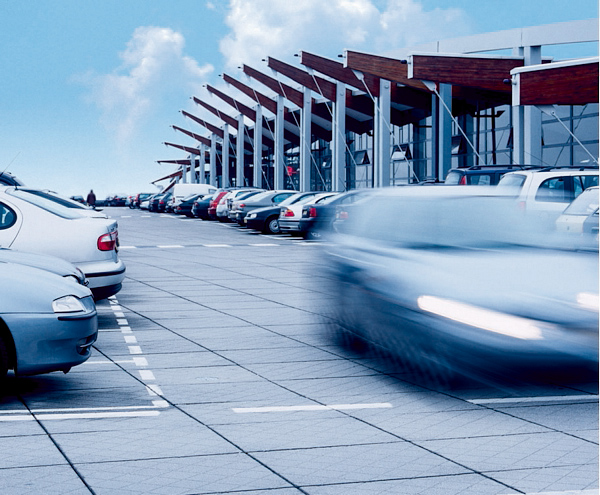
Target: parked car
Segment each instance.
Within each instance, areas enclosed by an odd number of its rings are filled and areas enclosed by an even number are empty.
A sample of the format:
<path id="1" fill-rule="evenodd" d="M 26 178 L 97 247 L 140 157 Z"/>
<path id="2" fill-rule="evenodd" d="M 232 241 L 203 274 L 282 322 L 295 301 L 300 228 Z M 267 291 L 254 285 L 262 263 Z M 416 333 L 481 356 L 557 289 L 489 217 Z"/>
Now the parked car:
<path id="1" fill-rule="evenodd" d="M 146 200 L 152 196 L 152 193 L 137 193 L 139 194 L 135 195 L 129 205 L 129 207 L 133 209 L 137 208 L 141 208 L 141 203 Z"/>
<path id="2" fill-rule="evenodd" d="M 281 205 L 280 212 L 278 220 L 280 233 L 285 233 L 297 235 L 300 233 L 300 219 L 302 215 L 302 207 L 306 204 L 317 204 L 321 201 L 333 196 L 337 193 L 331 192 L 312 192 L 312 194 L 308 194 L 291 204 L 285 205 Z"/>
<path id="3" fill-rule="evenodd" d="M 107 200 L 107 206 L 118 207 L 126 206 L 127 204 L 127 195 L 123 194 L 117 194 L 119 195 L 110 196 Z"/>
<path id="4" fill-rule="evenodd" d="M 478 165 L 469 167 L 450 169 L 445 179 L 444 184 L 449 185 L 497 185 L 499 181 L 504 174 L 518 170 L 530 169 L 539 167 L 516 165 Z"/>
<path id="5" fill-rule="evenodd" d="M 240 190 L 235 192 L 238 193 L 233 196 L 228 198 L 228 217 L 230 220 L 235 222 L 237 217 L 237 212 L 239 204 L 243 202 L 249 198 L 258 194 L 265 191 L 264 189 L 260 189 L 248 190 Z"/>
<path id="6" fill-rule="evenodd" d="M 174 211 L 178 205 L 184 198 L 188 198 L 192 195 L 204 195 L 211 194 L 217 191 L 216 187 L 209 184 L 183 183 L 174 184 L 170 191 L 172 194 L 170 201 L 171 205 L 169 209 Z"/>
<path id="7" fill-rule="evenodd" d="M 438 188 L 390 188 L 376 192 L 356 210 L 347 223 L 345 233 L 333 237 L 335 243 L 327 248 L 326 268 L 330 270 L 330 293 L 336 298 L 331 315 L 338 333 L 346 343 L 364 342 L 389 352 L 403 363 L 409 363 L 420 379 L 446 383 L 455 374 L 487 379 L 531 377 L 535 373 L 566 372 L 584 367 L 598 371 L 598 243 L 585 244 L 556 234 L 551 236 L 529 217 L 522 215 L 510 198 L 494 197 L 488 187 L 449 186 Z"/>
<path id="8" fill-rule="evenodd" d="M 184 215 L 191 218 L 193 217 L 192 210 L 193 205 L 196 200 L 205 197 L 201 194 L 193 194 L 180 201 L 174 208 L 174 213 L 181 215 Z"/>
<path id="9" fill-rule="evenodd" d="M 83 196 L 77 195 L 76 196 L 72 196 L 68 199 L 70 199 L 77 202 L 81 204 L 86 204 L 85 199 L 84 200 Z"/>
<path id="10" fill-rule="evenodd" d="M 248 213 L 244 219 L 245 226 L 252 229 L 260 231 L 265 234 L 276 234 L 280 232 L 279 227 L 279 215 L 282 207 L 297 203 L 304 199 L 313 198 L 316 193 L 312 192 L 294 193 L 276 205 L 255 209 Z"/>
<path id="11" fill-rule="evenodd" d="M 336 217 L 336 209 L 338 206 L 343 207 L 351 204 L 364 197 L 374 191 L 371 189 L 358 189 L 335 195 L 317 203 L 319 204 L 303 205 L 301 217 L 299 221 L 299 233 L 306 239 L 320 239 L 325 235 L 333 231 L 333 223 Z"/>
<path id="12" fill-rule="evenodd" d="M 163 193 L 153 196 L 149 203 L 149 211 L 154 212 L 165 212 L 167 203 L 171 196 L 171 195 L 168 191 L 167 193 Z"/>
<path id="13" fill-rule="evenodd" d="M 218 205 L 221 200 L 229 191 L 227 190 L 219 190 L 214 194 L 209 206 L 208 211 L 208 215 L 210 220 L 216 220 L 216 210 Z"/>
<path id="14" fill-rule="evenodd" d="M 67 208 L 53 201 L 17 187 L 0 187 L 0 247 L 6 247 L 18 250 L 51 255 L 67 260 L 82 270 L 96 299 L 106 298 L 120 291 L 125 272 L 125 265 L 118 257 L 118 229 L 116 220 L 105 218 L 91 218 L 80 213 L 77 209 Z"/>
<path id="15" fill-rule="evenodd" d="M 210 204 L 216 193 L 214 193 L 195 200 L 192 207 L 192 215 L 203 220 L 208 220 L 210 219 L 208 211 Z"/>
<path id="16" fill-rule="evenodd" d="M 24 265 L 11 263 L 0 263 L 2 282 L 0 286 L 0 381 L 12 369 L 17 376 L 29 375 L 59 371 L 67 372 L 73 367 L 86 361 L 91 353 L 91 346 L 96 340 L 98 331 L 97 314 L 93 298 L 89 289 L 48 271 Z"/>
<path id="17" fill-rule="evenodd" d="M 598 168 L 576 167 L 550 167 L 545 169 L 517 171 L 505 174 L 498 183 L 498 189 L 504 194 L 513 196 L 517 201 L 521 209 L 529 214 L 537 216 L 539 220 L 544 222 L 549 228 L 553 228 L 556 219 L 573 200 L 587 188 L 598 185 Z"/>
<path id="18" fill-rule="evenodd" d="M 588 188 L 579 195 L 563 212 L 556 221 L 556 230 L 578 234 L 589 233 L 593 233 L 598 234 L 599 198 L 599 190 L 598 186 Z"/>
<path id="19" fill-rule="evenodd" d="M 258 208 L 279 205 L 282 201 L 296 193 L 298 191 L 288 190 L 276 190 L 272 191 L 267 191 L 259 193 L 238 204 L 236 217 L 235 219 L 240 226 L 245 226 L 244 219 L 248 213 Z"/>

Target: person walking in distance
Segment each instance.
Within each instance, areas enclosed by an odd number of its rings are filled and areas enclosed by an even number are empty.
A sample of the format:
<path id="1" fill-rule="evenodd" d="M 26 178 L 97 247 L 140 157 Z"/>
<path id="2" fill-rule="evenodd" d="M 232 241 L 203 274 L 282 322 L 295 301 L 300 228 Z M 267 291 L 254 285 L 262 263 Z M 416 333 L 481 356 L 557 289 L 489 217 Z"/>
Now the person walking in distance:
<path id="1" fill-rule="evenodd" d="M 95 207 L 96 199 L 96 197 L 93 191 L 94 190 L 90 190 L 89 195 L 88 193 L 86 201 L 89 206 L 94 207 Z"/>

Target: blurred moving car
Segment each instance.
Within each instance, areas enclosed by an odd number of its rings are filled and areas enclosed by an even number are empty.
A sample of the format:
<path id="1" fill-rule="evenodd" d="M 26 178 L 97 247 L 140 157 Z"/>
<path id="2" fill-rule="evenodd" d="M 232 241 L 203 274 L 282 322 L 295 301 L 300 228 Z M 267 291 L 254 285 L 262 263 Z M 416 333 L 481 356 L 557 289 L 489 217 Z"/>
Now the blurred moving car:
<path id="1" fill-rule="evenodd" d="M 7 247 L 17 250 L 51 255 L 67 260 L 82 270 L 96 299 L 106 298 L 120 291 L 125 272 L 125 265 L 118 257 L 118 229 L 116 220 L 105 218 L 91 218 L 82 214 L 76 209 L 66 207 L 47 198 L 17 187 L 0 187 L 0 247 Z"/>
<path id="2" fill-rule="evenodd" d="M 45 270 L 58 275 L 72 280 L 83 286 L 87 286 L 88 282 L 84 274 L 81 270 L 71 263 L 58 257 L 36 253 L 26 252 L 0 247 L 0 263 L 15 263 Z"/>
<path id="3" fill-rule="evenodd" d="M 316 204 L 304 205 L 302 209 L 301 217 L 299 221 L 299 231 L 305 239 L 320 239 L 327 234 L 333 232 L 333 223 L 336 217 L 337 206 L 342 207 L 351 204 L 364 197 L 374 190 L 371 189 L 358 189 L 335 195 L 330 197 Z"/>
<path id="4" fill-rule="evenodd" d="M 570 232 L 579 234 L 588 233 L 593 233 L 598 234 L 599 196 L 599 190 L 598 185 L 587 189 L 580 194 L 563 212 L 556 221 L 556 227 L 558 231 Z"/>
<path id="5" fill-rule="evenodd" d="M 287 205 L 280 205 L 280 212 L 278 220 L 280 233 L 284 233 L 296 235 L 300 233 L 300 221 L 302 214 L 303 205 L 310 204 L 316 204 L 328 198 L 335 196 L 337 193 L 329 192 L 312 192 L 299 199 L 295 202 Z"/>
<path id="6" fill-rule="evenodd" d="M 3 282 L 0 286 L 0 380 L 4 378 L 11 368 L 17 376 L 29 375 L 59 371 L 67 372 L 73 367 L 86 361 L 91 353 L 91 347 L 98 335 L 97 314 L 93 298 L 89 289 L 48 271 L 18 264 L 0 262 L 0 268 Z"/>
<path id="7" fill-rule="evenodd" d="M 380 190 L 369 197 L 344 225 L 344 233 L 334 236 L 335 244 L 326 249 L 327 265 L 331 271 L 331 292 L 336 298 L 332 318 L 340 335 L 349 341 L 361 341 L 382 348 L 419 371 L 421 379 L 443 383 L 458 375 L 489 379 L 556 370 L 560 372 L 585 367 L 596 370 L 598 363 L 598 243 L 596 238 L 579 239 L 550 233 L 520 213 L 510 198 L 494 197 L 490 188 L 450 186 L 439 188 L 408 187 Z"/>

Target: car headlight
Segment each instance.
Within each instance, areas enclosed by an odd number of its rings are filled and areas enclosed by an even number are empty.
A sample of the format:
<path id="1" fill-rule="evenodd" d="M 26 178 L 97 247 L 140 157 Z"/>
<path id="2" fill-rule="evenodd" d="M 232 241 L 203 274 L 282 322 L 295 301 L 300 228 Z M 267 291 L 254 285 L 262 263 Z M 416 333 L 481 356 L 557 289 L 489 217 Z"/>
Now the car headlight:
<path id="1" fill-rule="evenodd" d="M 423 295 L 416 300 L 420 309 L 467 325 L 515 338 L 527 340 L 543 340 L 542 327 L 537 321 L 471 305 L 447 299 Z"/>
<path id="2" fill-rule="evenodd" d="M 67 295 L 57 299 L 52 302 L 52 308 L 55 313 L 69 313 L 86 312 L 87 309 L 82 300 L 72 295 Z"/>
<path id="3" fill-rule="evenodd" d="M 577 294 L 577 302 L 580 307 L 591 311 L 595 311 L 595 312 L 599 311 L 599 296 L 600 295 L 586 292 L 582 292 Z"/>
<path id="4" fill-rule="evenodd" d="M 251 213 L 246 216 L 247 219 L 253 219 L 257 217 L 257 214 L 253 213 Z"/>

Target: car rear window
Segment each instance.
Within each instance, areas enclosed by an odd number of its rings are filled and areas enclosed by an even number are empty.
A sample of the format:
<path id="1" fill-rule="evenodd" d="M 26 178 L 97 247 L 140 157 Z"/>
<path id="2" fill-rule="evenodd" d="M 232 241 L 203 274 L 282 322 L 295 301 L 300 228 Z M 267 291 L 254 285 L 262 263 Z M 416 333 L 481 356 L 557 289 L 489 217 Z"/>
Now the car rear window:
<path id="1" fill-rule="evenodd" d="M 587 216 L 598 210 L 599 206 L 599 196 L 598 189 L 588 189 L 577 198 L 564 210 L 563 214 Z"/>
<path id="2" fill-rule="evenodd" d="M 11 195 L 21 199 L 42 209 L 57 216 L 68 219 L 75 219 L 84 217 L 78 211 L 77 209 L 72 208 L 68 208 L 54 201 L 36 194 L 32 194 L 31 191 L 16 188 L 11 190 L 7 190 L 6 192 Z"/>
<path id="3" fill-rule="evenodd" d="M 518 196 L 525 181 L 526 175 L 509 173 L 504 175 L 500 180 L 497 187 L 502 189 L 502 194 L 507 195 L 511 195 Z"/>
<path id="4" fill-rule="evenodd" d="M 445 180 L 445 184 L 454 185 L 458 185 L 463 175 L 462 173 L 455 171 L 450 171 L 447 175 Z"/>

